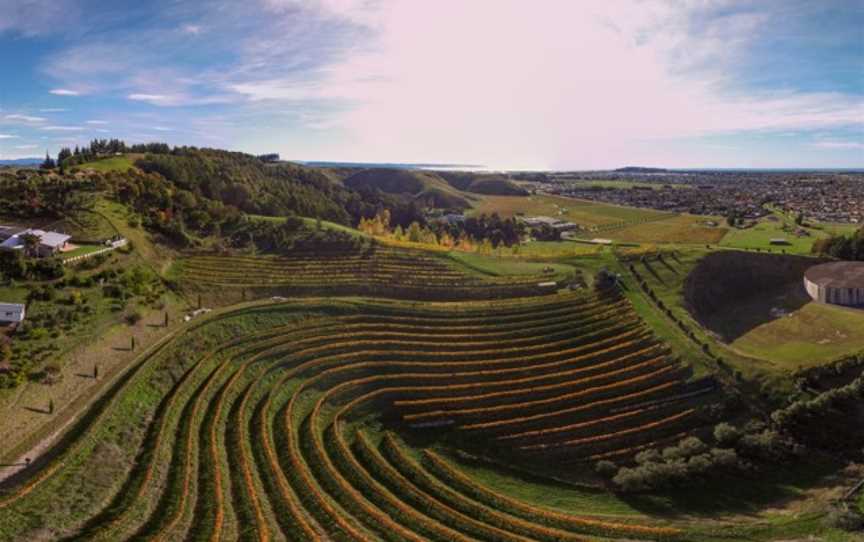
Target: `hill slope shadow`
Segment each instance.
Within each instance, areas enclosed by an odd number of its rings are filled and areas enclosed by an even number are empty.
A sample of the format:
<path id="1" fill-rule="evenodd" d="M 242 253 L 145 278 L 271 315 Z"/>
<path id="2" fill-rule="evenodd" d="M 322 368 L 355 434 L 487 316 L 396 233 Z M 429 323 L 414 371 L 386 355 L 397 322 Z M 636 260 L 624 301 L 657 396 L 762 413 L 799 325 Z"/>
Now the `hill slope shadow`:
<path id="1" fill-rule="evenodd" d="M 822 260 L 799 256 L 764 254 L 733 251 L 724 251 L 710 254 L 703 258 L 686 278 L 684 292 L 686 307 L 700 324 L 718 335 L 726 342 L 732 342 L 757 327 L 796 311 L 811 301 L 803 286 L 803 277 L 805 270 Z"/>

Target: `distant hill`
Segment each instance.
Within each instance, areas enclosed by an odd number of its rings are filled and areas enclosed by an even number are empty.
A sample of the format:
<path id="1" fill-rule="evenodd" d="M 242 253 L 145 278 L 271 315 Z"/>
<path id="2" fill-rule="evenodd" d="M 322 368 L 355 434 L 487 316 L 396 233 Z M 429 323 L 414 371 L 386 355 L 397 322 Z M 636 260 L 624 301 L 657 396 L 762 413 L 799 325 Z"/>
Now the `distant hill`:
<path id="1" fill-rule="evenodd" d="M 424 205 L 440 208 L 453 209 L 464 209 L 472 206 L 467 198 L 436 173 L 413 170 L 382 168 L 372 168 L 359 171 L 342 180 L 345 186 L 354 190 L 379 190 L 385 193 L 409 197 Z"/>
<path id="2" fill-rule="evenodd" d="M 632 173 L 664 173 L 669 171 L 668 169 L 662 168 L 645 167 L 633 166 L 629 166 L 620 168 L 614 170 L 615 172 Z"/>
<path id="3" fill-rule="evenodd" d="M 463 191 L 488 195 L 504 195 L 523 196 L 529 194 L 526 190 L 503 175 L 499 174 L 489 174 L 466 172 L 456 172 L 442 171 L 437 174 L 452 186 Z"/>
<path id="4" fill-rule="evenodd" d="M 0 160 L 0 166 L 14 166 L 23 167 L 37 165 L 41 164 L 44 159 L 42 158 L 20 158 L 22 159 Z"/>
<path id="5" fill-rule="evenodd" d="M 306 161 L 296 160 L 293 162 L 312 167 L 337 168 L 360 169 L 417 169 L 426 170 L 449 169 L 475 169 L 482 168 L 483 166 L 471 164 L 436 164 L 414 163 L 375 163 L 353 162 L 323 161 Z"/>

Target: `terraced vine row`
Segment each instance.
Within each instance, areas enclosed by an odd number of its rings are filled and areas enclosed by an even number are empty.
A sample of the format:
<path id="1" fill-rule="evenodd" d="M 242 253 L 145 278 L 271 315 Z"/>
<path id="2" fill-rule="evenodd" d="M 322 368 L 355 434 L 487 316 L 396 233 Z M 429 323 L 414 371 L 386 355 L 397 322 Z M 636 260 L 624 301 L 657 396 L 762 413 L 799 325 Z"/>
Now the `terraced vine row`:
<path id="1" fill-rule="evenodd" d="M 95 504 L 89 519 L 65 533 L 69 540 L 309 540 L 572 541 L 605 538 L 664 540 L 680 536 L 674 528 L 591 518 L 540 507 L 499 493 L 474 481 L 446 453 L 453 448 L 504 452 L 508 458 L 540 456 L 567 463 L 628 454 L 687 432 L 700 422 L 704 395 L 696 402 L 691 392 L 699 386 L 642 324 L 625 299 L 610 293 L 488 303 L 463 303 L 419 308 L 399 303 L 367 304 L 357 313 L 320 317 L 305 323 L 260 331 L 198 353 L 155 408 L 133 467 L 112 498 Z M 6 495 L 0 514 L 13 513 L 41 489 L 24 484 Z M 416 449 L 408 443 L 420 440 L 436 444 Z M 62 454 L 54 470 L 64 470 Z"/>
<path id="2" fill-rule="evenodd" d="M 203 290 L 215 288 L 234 290 L 241 289 L 276 289 L 285 294 L 301 293 L 334 294 L 360 294 L 445 300 L 515 297 L 551 293 L 555 289 L 537 286 L 549 278 L 539 274 L 516 277 L 492 277 L 468 274 L 443 258 L 417 250 L 380 246 L 373 246 L 347 253 L 301 252 L 284 257 L 270 256 L 227 256 L 211 254 L 191 255 L 180 260 L 178 266 L 180 279 L 188 288 Z"/>

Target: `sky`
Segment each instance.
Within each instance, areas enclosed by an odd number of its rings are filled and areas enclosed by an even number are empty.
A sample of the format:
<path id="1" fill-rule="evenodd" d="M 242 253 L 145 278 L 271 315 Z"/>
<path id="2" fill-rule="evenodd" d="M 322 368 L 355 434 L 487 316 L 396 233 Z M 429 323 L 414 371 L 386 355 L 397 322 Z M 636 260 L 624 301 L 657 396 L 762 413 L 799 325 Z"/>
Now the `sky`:
<path id="1" fill-rule="evenodd" d="M 277 152 L 285 159 L 369 162 L 476 164 L 505 169 L 598 169 L 634 165 L 668 167 L 864 167 L 864 4 L 859 0 L 309 0 L 112 0 L 0 0 L 0 159 L 36 156 L 99 138 L 223 148 L 259 154 Z"/>

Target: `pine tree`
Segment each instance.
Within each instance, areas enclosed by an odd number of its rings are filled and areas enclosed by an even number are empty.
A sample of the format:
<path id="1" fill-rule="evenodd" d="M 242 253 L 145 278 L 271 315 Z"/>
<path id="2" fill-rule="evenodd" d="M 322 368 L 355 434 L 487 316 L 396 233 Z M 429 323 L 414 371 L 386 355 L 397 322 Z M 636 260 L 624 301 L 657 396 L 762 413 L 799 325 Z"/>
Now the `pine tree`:
<path id="1" fill-rule="evenodd" d="M 41 164 L 40 168 L 43 169 L 54 169 L 56 165 L 54 161 L 48 153 L 46 150 L 46 156 L 45 161 Z"/>

